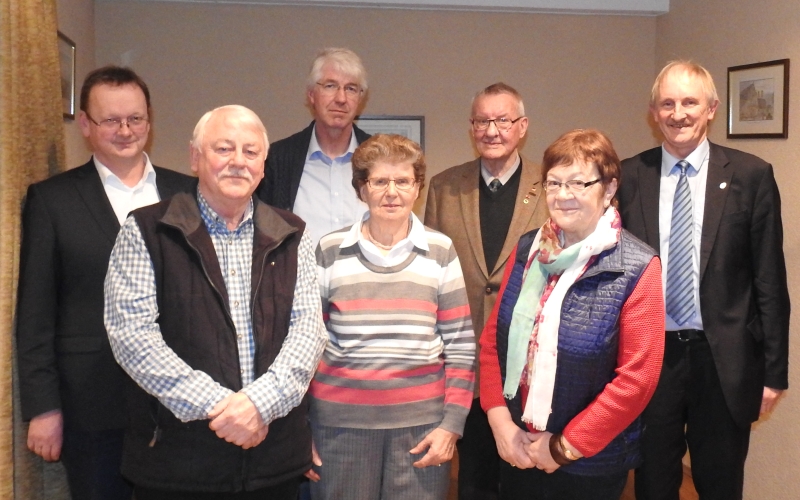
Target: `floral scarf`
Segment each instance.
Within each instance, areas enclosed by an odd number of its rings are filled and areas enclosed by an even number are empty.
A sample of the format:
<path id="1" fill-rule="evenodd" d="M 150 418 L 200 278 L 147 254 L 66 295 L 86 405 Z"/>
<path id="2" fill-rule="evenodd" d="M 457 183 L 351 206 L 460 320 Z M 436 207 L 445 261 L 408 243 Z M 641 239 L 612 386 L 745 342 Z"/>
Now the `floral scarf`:
<path id="1" fill-rule="evenodd" d="M 598 222 L 594 231 L 582 241 L 563 249 L 561 242 L 563 235 L 561 229 L 548 218 L 534 239 L 519 297 L 513 312 L 509 333 L 506 366 L 506 377 L 503 390 L 504 398 L 511 399 L 517 394 L 528 355 L 528 345 L 533 342 L 533 358 L 526 383 L 530 388 L 522 419 L 541 431 L 545 430 L 551 409 L 557 362 L 558 332 L 563 299 L 571 286 L 582 274 L 590 258 L 618 244 L 621 227 L 620 216 L 612 205 L 605 212 Z M 542 297 L 549 278 L 555 275 L 561 275 L 548 297 Z"/>

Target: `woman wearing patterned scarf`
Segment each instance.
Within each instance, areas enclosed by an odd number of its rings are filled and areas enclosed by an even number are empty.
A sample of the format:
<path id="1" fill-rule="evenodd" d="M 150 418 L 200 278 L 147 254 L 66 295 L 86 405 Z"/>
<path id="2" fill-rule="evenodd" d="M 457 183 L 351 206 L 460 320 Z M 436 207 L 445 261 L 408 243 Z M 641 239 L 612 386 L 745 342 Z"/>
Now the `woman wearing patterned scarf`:
<path id="1" fill-rule="evenodd" d="M 596 130 L 575 130 L 562 135 L 545 151 L 542 168 L 543 180 L 550 216 L 541 229 L 522 236 L 514 253 L 513 265 L 508 265 L 496 306 L 481 337 L 481 402 L 488 416 L 503 464 L 501 468 L 501 499 L 567 498 L 572 499 L 619 499 L 629 471 L 640 463 L 639 440 L 643 427 L 639 417 L 656 388 L 663 356 L 664 308 L 660 262 L 652 249 L 622 228 L 615 197 L 620 175 L 620 162 L 608 138 Z"/>

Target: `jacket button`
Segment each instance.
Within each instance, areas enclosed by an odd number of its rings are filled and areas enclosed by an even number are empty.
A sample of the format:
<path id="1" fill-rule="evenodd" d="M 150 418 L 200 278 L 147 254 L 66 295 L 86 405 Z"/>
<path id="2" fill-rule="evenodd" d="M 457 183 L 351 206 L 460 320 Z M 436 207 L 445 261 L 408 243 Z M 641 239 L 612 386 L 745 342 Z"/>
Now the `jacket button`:
<path id="1" fill-rule="evenodd" d="M 485 292 L 487 295 L 491 295 L 492 291 L 493 291 L 491 287 L 486 287 Z"/>

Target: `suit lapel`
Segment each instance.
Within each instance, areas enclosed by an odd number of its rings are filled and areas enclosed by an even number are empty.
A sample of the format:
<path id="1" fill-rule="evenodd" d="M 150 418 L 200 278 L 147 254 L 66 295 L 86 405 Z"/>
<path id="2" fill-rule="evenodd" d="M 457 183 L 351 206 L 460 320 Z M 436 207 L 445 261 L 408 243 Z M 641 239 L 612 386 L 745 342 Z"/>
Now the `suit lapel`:
<path id="1" fill-rule="evenodd" d="M 79 193 L 82 200 L 102 231 L 109 239 L 112 243 L 115 241 L 120 228 L 119 222 L 109 201 L 95 166 L 92 159 L 88 163 L 77 168 L 75 186 Z"/>
<path id="2" fill-rule="evenodd" d="M 662 155 L 660 147 L 653 150 L 642 158 L 643 162 L 638 168 L 639 190 L 647 243 L 656 250 L 656 254 L 660 252 L 659 211 L 659 199 Z"/>
<path id="3" fill-rule="evenodd" d="M 531 219 L 540 203 L 545 203 L 541 186 L 541 170 L 539 166 L 522 157 L 520 167 L 522 169 L 519 187 L 514 207 L 514 211 L 505 242 L 492 273 L 505 263 L 520 237 L 526 230 Z"/>
<path id="4" fill-rule="evenodd" d="M 481 271 L 487 280 L 489 276 L 486 266 L 483 248 L 480 226 L 479 205 L 479 182 L 483 182 L 480 178 L 480 159 L 476 159 L 473 163 L 473 168 L 468 169 L 462 176 L 460 183 L 459 195 L 461 207 L 461 213 L 464 219 L 464 223 L 468 240 L 473 252 L 479 265 Z"/>
<path id="5" fill-rule="evenodd" d="M 732 169 L 726 168 L 729 162 L 722 149 L 715 145 L 710 143 L 709 160 L 707 176 L 700 255 L 700 278 L 701 282 L 713 248 L 727 197 L 731 185 Z M 724 184 L 726 188 L 719 187 Z"/>

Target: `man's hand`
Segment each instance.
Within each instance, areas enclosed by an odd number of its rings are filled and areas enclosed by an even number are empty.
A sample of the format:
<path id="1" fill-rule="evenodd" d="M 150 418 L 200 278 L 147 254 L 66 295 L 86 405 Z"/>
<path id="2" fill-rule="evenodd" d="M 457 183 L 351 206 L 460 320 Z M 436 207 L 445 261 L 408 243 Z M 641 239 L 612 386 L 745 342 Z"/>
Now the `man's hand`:
<path id="1" fill-rule="evenodd" d="M 427 434 L 420 443 L 410 450 L 410 454 L 418 454 L 427 449 L 427 453 L 419 460 L 411 464 L 416 468 L 422 468 L 433 465 L 440 465 L 452 459 L 458 435 L 454 433 L 437 427 Z"/>
<path id="2" fill-rule="evenodd" d="M 244 393 L 234 393 L 221 400 L 208 415 L 211 420 L 209 424 L 210 429 L 216 432 L 217 436 L 245 449 L 256 446 L 264 440 L 268 432 L 268 427 L 264 422 L 258 410 L 249 398 Z"/>
<path id="3" fill-rule="evenodd" d="M 318 467 L 322 466 L 322 462 L 312 439 L 312 463 Z M 305 472 L 304 475 L 305 477 L 314 482 L 319 482 L 320 478 L 319 474 L 312 468 Z"/>
<path id="4" fill-rule="evenodd" d="M 780 397 L 784 391 L 783 390 L 773 389 L 768 387 L 764 387 L 761 405 L 760 410 L 760 417 L 773 411 L 777 404 Z"/>
<path id="5" fill-rule="evenodd" d="M 27 445 L 30 450 L 44 459 L 49 462 L 57 461 L 60 456 L 63 440 L 63 416 L 61 410 L 57 409 L 39 415 L 31 419 L 28 431 Z"/>

